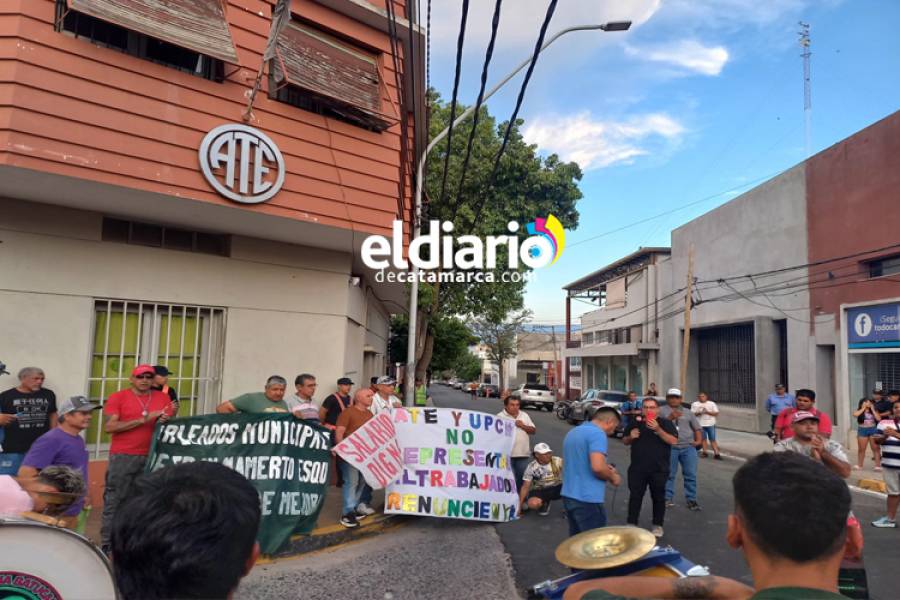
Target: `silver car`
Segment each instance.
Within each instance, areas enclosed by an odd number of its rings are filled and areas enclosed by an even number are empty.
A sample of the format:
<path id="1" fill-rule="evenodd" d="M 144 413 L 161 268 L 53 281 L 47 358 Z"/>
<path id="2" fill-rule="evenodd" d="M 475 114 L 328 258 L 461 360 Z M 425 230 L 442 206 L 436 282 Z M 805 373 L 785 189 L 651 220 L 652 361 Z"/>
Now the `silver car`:
<path id="1" fill-rule="evenodd" d="M 610 407 L 615 409 L 621 411 L 621 405 L 628 400 L 628 392 L 623 391 L 590 389 L 583 394 L 580 399 L 572 403 L 567 420 L 572 424 L 576 424 L 586 420 L 589 408 Z"/>
<path id="2" fill-rule="evenodd" d="M 555 397 L 552 391 L 545 384 L 527 383 L 522 385 L 511 393 L 511 397 L 519 399 L 521 408 L 529 406 L 534 406 L 539 409 L 543 408 L 552 412 L 555 402 Z"/>

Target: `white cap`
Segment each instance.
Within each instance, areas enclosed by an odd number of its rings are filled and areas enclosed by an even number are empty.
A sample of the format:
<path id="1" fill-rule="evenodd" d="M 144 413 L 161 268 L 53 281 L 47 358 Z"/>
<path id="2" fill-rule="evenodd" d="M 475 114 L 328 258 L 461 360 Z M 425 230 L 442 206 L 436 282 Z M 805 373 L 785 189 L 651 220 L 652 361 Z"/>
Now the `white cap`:
<path id="1" fill-rule="evenodd" d="M 666 396 L 673 396 L 682 397 L 682 393 L 680 389 L 676 388 L 671 388 L 667 390 Z"/>
<path id="2" fill-rule="evenodd" d="M 534 454 L 544 454 L 551 453 L 552 451 L 548 444 L 544 443 L 539 443 L 534 446 Z"/>

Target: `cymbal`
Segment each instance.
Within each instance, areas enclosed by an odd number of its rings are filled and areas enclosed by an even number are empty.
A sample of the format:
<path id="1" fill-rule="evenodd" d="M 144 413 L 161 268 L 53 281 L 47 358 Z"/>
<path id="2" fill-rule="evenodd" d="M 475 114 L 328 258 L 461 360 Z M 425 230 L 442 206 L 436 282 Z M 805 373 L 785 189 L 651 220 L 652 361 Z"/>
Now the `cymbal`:
<path id="1" fill-rule="evenodd" d="M 656 544 L 656 537 L 647 530 L 633 526 L 612 526 L 583 532 L 566 540 L 557 547 L 555 554 L 557 561 L 564 565 L 579 569 L 604 569 L 620 566 L 631 562 L 647 554 Z"/>

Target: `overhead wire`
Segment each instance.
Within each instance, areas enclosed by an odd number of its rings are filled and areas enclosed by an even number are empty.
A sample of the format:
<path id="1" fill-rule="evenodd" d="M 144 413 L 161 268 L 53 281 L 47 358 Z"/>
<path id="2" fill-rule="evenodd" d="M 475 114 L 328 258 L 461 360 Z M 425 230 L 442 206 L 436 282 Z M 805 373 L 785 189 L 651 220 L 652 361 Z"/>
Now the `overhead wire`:
<path id="1" fill-rule="evenodd" d="M 463 0 L 462 6 L 460 26 L 457 43 L 454 83 L 452 93 L 446 149 L 442 174 L 439 198 L 439 204 L 443 207 L 446 197 L 446 189 L 449 170 L 450 157 L 452 153 L 452 143 L 454 128 L 454 122 L 456 118 L 457 104 L 466 29 L 469 5 L 469 0 Z"/>
<path id="2" fill-rule="evenodd" d="M 468 139 L 455 200 L 450 221 L 454 223 L 459 207 L 462 202 L 463 187 L 474 144 L 477 128 L 480 118 L 480 110 L 483 104 L 489 69 L 493 54 L 500 20 L 502 0 L 496 0 L 491 25 L 491 35 L 486 49 L 481 76 L 479 92 L 474 109 L 472 123 Z"/>

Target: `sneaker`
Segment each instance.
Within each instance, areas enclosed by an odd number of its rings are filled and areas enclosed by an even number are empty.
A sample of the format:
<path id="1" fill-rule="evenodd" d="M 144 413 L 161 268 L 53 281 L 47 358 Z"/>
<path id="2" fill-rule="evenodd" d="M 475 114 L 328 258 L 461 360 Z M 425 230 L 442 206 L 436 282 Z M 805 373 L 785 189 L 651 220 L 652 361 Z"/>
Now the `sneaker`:
<path id="1" fill-rule="evenodd" d="M 719 454 L 715 454 L 714 457 L 715 460 L 724 460 L 722 456 Z"/>
<path id="2" fill-rule="evenodd" d="M 356 509 L 357 514 L 367 515 L 366 516 L 374 514 L 376 511 L 364 503 L 360 503 Z"/>
<path id="3" fill-rule="evenodd" d="M 675 504 L 673 500 L 671 499 L 667 499 L 665 505 L 666 507 L 670 508 L 675 506 Z"/>
<path id="4" fill-rule="evenodd" d="M 880 466 L 875 466 L 873 470 L 877 472 L 881 472 L 882 471 L 882 467 Z"/>
<path id="5" fill-rule="evenodd" d="M 542 516 L 546 516 L 549 514 L 550 510 L 550 501 L 545 501 L 541 508 L 539 509 L 538 514 L 538 515 Z"/>
<path id="6" fill-rule="evenodd" d="M 359 524 L 355 515 L 351 513 L 342 516 L 340 520 L 340 524 L 347 528 L 355 528 L 359 526 Z"/>
<path id="7" fill-rule="evenodd" d="M 775 437 L 775 435 L 774 431 L 769 431 L 766 433 L 767 437 L 768 437 L 774 441 Z"/>
<path id="8" fill-rule="evenodd" d="M 702 509 L 701 508 L 697 502 L 692 500 L 688 500 L 686 504 L 687 508 L 692 511 L 699 511 Z"/>
<path id="9" fill-rule="evenodd" d="M 871 525 L 878 528 L 896 528 L 897 524 L 895 520 L 892 520 L 885 516 L 875 521 L 872 522 Z"/>
<path id="10" fill-rule="evenodd" d="M 656 538 L 660 538 L 663 537 L 664 533 L 663 527 L 658 525 L 652 527 L 651 532 Z"/>
<path id="11" fill-rule="evenodd" d="M 853 465 L 852 468 L 852 470 L 861 470 L 862 467 L 858 465 Z"/>
<path id="12" fill-rule="evenodd" d="M 702 458 L 706 458 L 708 457 L 708 453 L 706 452 L 701 452 L 700 455 Z"/>

